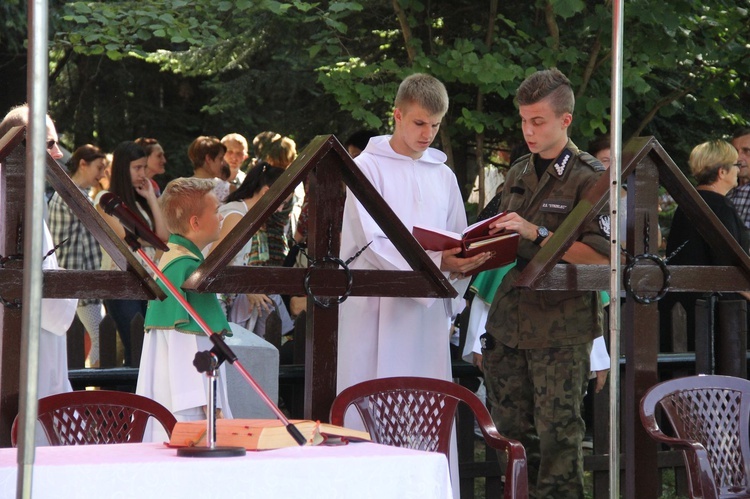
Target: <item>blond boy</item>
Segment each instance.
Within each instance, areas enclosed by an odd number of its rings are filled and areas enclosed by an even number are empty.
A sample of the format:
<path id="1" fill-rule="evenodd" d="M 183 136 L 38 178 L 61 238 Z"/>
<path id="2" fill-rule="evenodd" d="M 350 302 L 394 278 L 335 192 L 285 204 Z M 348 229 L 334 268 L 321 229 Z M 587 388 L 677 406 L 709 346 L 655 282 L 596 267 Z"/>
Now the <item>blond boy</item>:
<path id="1" fill-rule="evenodd" d="M 160 280 L 156 279 L 169 296 L 163 301 L 150 301 L 145 319 L 145 334 L 136 393 L 152 398 L 172 411 L 180 422 L 205 419 L 207 384 L 206 377 L 195 369 L 192 363 L 196 352 L 213 348 L 210 339 Z M 213 191 L 214 184 L 211 180 L 194 178 L 177 178 L 168 184 L 159 200 L 166 223 L 171 233 L 168 244 L 170 249 L 160 260 L 159 267 L 169 281 L 178 289 L 203 261 L 201 250 L 219 237 L 222 216 L 218 213 L 219 203 Z M 187 292 L 181 290 L 185 297 L 214 333 L 231 330 L 215 294 Z M 223 364 L 220 369 L 217 405 L 226 417 L 231 418 L 227 397 L 226 383 Z M 152 441 L 160 441 L 167 438 L 160 425 L 153 425 L 151 435 Z"/>

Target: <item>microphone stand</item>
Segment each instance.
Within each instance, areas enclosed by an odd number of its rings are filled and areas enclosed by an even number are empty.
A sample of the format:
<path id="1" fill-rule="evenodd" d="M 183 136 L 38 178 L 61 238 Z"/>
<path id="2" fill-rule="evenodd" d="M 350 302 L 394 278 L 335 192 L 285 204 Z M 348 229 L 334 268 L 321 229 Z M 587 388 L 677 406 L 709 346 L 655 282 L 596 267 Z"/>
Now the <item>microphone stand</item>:
<path id="1" fill-rule="evenodd" d="M 192 447 L 178 448 L 177 456 L 194 457 L 224 457 L 245 455 L 245 449 L 241 447 L 216 447 L 216 393 L 218 370 L 222 362 L 227 361 L 235 367 L 282 423 L 287 431 L 300 446 L 305 445 L 306 439 L 302 434 L 286 417 L 239 361 L 236 355 L 224 341 L 223 335 L 214 333 L 196 311 L 143 250 L 136 236 L 126 229 L 125 242 L 142 257 L 149 267 L 162 281 L 174 297 L 208 336 L 214 346 L 210 351 L 198 352 L 193 363 L 199 372 L 206 372 L 208 379 L 207 430 L 207 447 Z"/>

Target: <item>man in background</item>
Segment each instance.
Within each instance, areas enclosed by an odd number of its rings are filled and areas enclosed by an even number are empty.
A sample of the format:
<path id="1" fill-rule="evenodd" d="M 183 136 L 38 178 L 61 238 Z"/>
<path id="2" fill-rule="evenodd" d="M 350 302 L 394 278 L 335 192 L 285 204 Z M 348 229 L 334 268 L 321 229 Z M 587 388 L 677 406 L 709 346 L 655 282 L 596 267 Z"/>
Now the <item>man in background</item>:
<path id="1" fill-rule="evenodd" d="M 746 228 L 750 228 L 750 128 L 741 128 L 736 131 L 731 142 L 739 154 L 738 161 L 739 168 L 738 179 L 738 186 L 727 194 L 727 198 L 731 200 L 744 223 Z"/>
<path id="2" fill-rule="evenodd" d="M 228 181 L 237 187 L 244 181 L 246 174 L 240 169 L 249 156 L 248 151 L 248 143 L 244 136 L 237 133 L 231 133 L 226 135 L 221 139 L 221 143 L 226 147 L 226 152 L 224 156 L 224 160 L 229 167 L 230 171 Z"/>
<path id="3" fill-rule="evenodd" d="M 41 307 L 41 329 L 39 341 L 38 380 L 38 398 L 73 391 L 68 378 L 68 367 L 66 333 L 76 313 L 78 299 L 43 299 Z M 25 104 L 10 110 L 0 124 L 0 137 L 2 137 L 14 127 L 28 125 L 29 107 Z M 58 144 L 58 136 L 53 122 L 50 116 L 46 116 L 46 124 L 47 150 L 52 158 L 58 160 L 63 156 Z M 53 247 L 52 238 L 45 221 L 43 224 L 43 236 L 42 252 L 45 256 Z M 53 252 L 43 260 L 43 270 L 59 270 L 56 256 Z M 37 426 L 37 443 L 47 440 Z M 0 199 L 0 206 L 5 206 Z"/>

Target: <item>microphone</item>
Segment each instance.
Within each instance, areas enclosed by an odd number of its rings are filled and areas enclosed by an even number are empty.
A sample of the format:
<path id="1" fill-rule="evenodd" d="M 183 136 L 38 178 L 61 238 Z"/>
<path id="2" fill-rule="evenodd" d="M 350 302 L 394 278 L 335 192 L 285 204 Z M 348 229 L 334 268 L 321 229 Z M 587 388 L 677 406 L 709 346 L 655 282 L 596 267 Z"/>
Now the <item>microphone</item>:
<path id="1" fill-rule="evenodd" d="M 150 228 L 142 219 L 140 216 L 135 213 L 114 193 L 108 192 L 103 194 L 99 202 L 107 214 L 116 218 L 123 226 L 128 231 L 136 237 L 163 251 L 169 251 L 168 247 Z"/>

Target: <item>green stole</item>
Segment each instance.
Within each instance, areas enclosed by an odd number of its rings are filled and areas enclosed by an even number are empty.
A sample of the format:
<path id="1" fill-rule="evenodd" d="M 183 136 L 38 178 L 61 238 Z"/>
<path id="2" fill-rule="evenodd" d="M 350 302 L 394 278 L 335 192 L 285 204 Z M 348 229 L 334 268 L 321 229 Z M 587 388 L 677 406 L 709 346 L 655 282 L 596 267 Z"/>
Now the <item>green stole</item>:
<path id="1" fill-rule="evenodd" d="M 169 239 L 168 245 L 169 249 L 162 257 L 159 264 L 159 268 L 167 278 L 187 300 L 214 333 L 219 333 L 225 329 L 231 337 L 231 331 L 225 313 L 221 307 L 215 293 L 201 293 L 179 289 L 185 281 L 198 267 L 204 259 L 200 251 L 194 243 L 183 236 L 172 234 Z M 188 334 L 205 334 L 202 329 L 183 307 L 167 288 L 159 277 L 156 281 L 168 296 L 164 301 L 150 300 L 143 326 L 148 331 L 154 329 L 171 329 Z"/>

